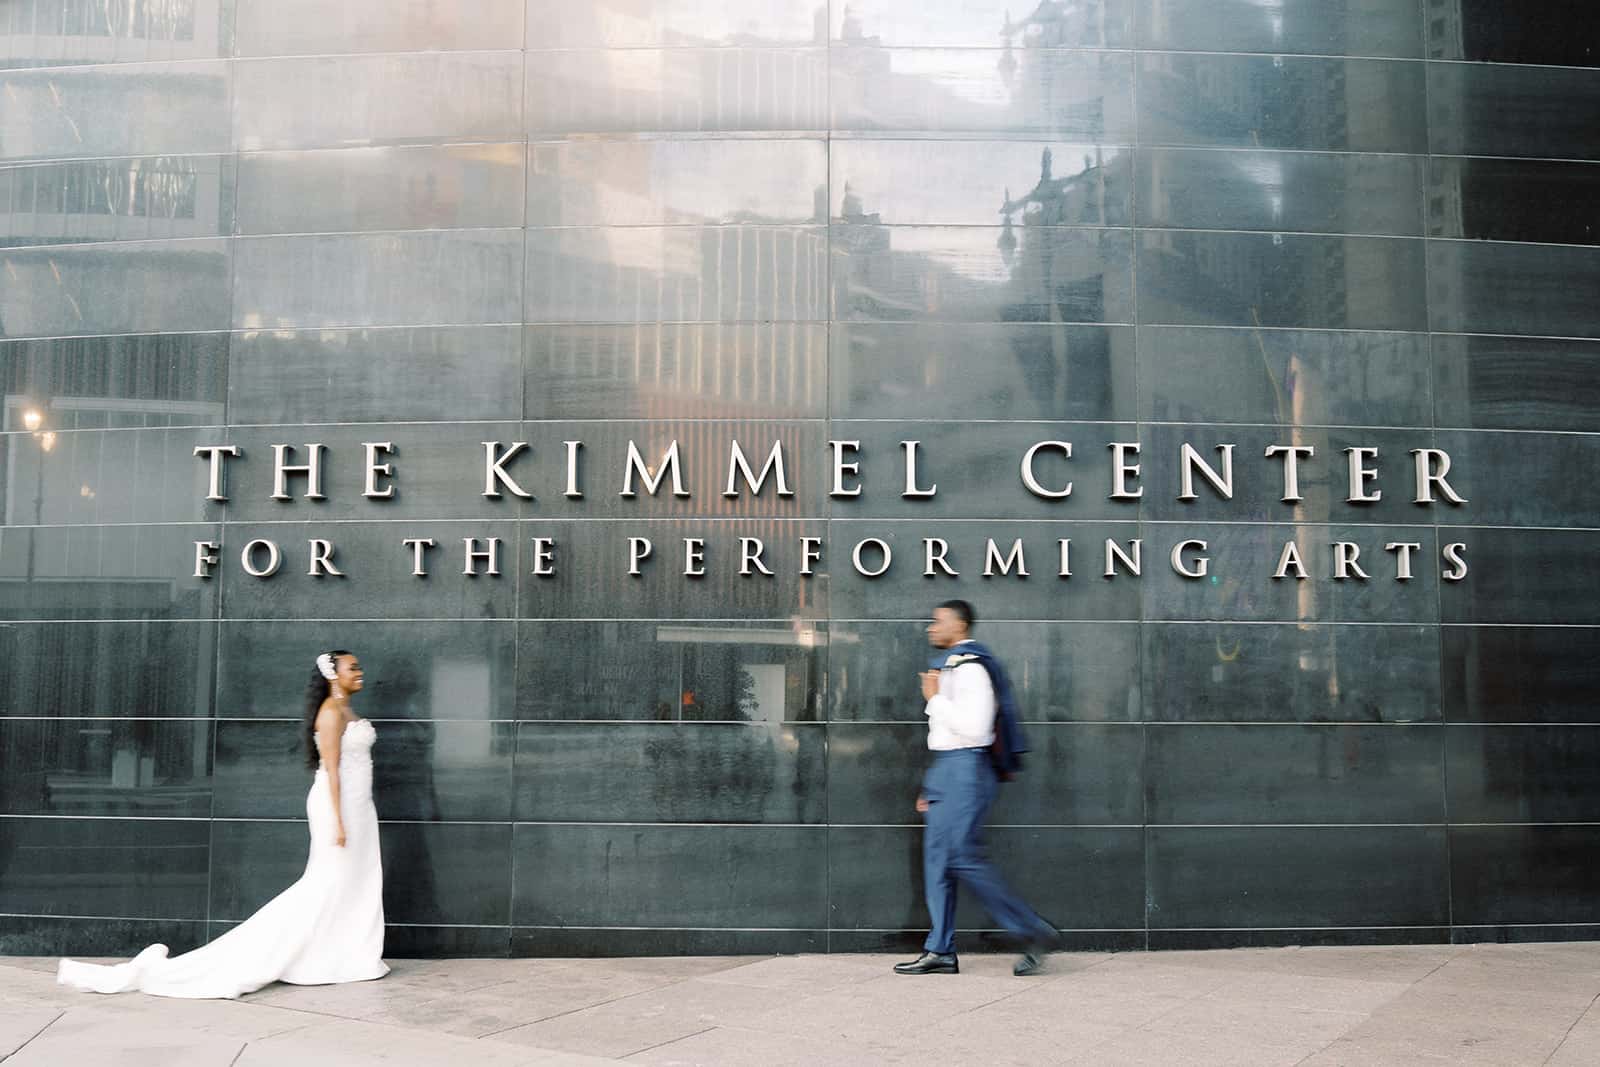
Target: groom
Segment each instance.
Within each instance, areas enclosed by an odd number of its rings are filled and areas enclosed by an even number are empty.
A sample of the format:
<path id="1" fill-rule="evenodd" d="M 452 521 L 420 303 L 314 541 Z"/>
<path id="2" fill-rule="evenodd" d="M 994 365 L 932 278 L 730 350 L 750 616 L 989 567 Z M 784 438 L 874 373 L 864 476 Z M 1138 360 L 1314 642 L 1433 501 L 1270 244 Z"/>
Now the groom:
<path id="1" fill-rule="evenodd" d="M 898 974 L 957 974 L 960 969 L 953 945 L 958 881 L 976 894 L 992 918 L 1027 946 L 1012 970 L 1019 977 L 1040 972 L 1043 956 L 1059 942 L 1059 933 L 1008 887 L 988 859 L 982 840 L 984 821 L 1000 780 L 1018 771 L 1025 748 L 1012 689 L 994 653 L 969 637 L 977 619 L 970 603 L 951 599 L 935 609 L 927 632 L 937 668 L 920 674 L 932 761 L 915 806 L 926 820 L 923 847 L 926 900 L 933 924 L 919 959 L 894 966 Z"/>

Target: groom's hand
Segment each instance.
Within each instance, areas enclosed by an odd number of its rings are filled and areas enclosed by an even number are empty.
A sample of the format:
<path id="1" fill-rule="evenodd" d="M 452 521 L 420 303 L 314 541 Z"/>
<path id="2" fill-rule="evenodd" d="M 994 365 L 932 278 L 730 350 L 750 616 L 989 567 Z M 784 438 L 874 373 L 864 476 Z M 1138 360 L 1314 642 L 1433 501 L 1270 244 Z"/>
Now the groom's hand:
<path id="1" fill-rule="evenodd" d="M 930 700 L 939 692 L 939 671 L 929 670 L 919 673 L 922 695 L 924 700 Z"/>

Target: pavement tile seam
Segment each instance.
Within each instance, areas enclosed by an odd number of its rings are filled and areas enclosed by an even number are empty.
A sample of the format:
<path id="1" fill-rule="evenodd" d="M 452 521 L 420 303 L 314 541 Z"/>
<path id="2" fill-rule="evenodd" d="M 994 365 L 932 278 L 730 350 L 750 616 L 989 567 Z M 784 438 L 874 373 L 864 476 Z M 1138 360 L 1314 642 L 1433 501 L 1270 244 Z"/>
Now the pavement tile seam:
<path id="1" fill-rule="evenodd" d="M 493 1038 L 497 1035 L 579 1012 L 633 998 L 659 993 L 681 983 L 670 982 L 642 989 L 629 991 L 601 999 L 593 1000 L 553 1009 L 545 1013 L 519 1019 L 502 1026 L 496 1025 L 486 1030 L 466 1035 L 478 1039 Z M 404 1026 L 436 1033 L 441 1032 L 460 1034 L 467 1032 L 409 1021 L 402 1015 L 386 1012 L 367 1017 L 365 1021 Z M 408 1012 L 425 1014 L 431 1009 L 450 1009 L 459 1005 L 459 998 L 452 994 L 408 1008 Z M 514 1007 L 521 1002 L 513 995 L 508 994 L 494 998 L 501 1006 Z M 458 1010 L 464 1015 L 470 1014 L 471 1005 L 463 1005 Z M 505 983 L 514 987 L 521 987 L 520 982 Z"/>
<path id="2" fill-rule="evenodd" d="M 1568 1053 L 1568 1045 L 1565 1041 L 1541 1061 L 1539 1067 L 1565 1067 L 1580 1064 L 1589 1067 L 1600 1059 L 1600 1046 L 1592 1046 L 1585 1048 L 1574 1047 L 1573 1052 Z"/>
<path id="3" fill-rule="evenodd" d="M 210 1034 L 180 1027 L 131 1026 L 124 1020 L 118 1020 L 90 1010 L 68 1010 L 6 1061 L 25 1065 L 55 1067 L 68 1062 L 104 1063 L 109 1050 L 121 1053 L 114 1062 L 198 1065 L 203 1060 L 207 1067 L 227 1062 L 234 1063 L 247 1045 L 243 1039 Z"/>
<path id="4" fill-rule="evenodd" d="M 1336 1035 L 1320 1046 L 1310 1052 L 1297 1063 L 1295 1067 L 1308 1063 L 1340 1043 L 1348 1040 L 1348 1035 L 1356 1028 L 1352 1026 L 1340 1034 Z"/>
<path id="5" fill-rule="evenodd" d="M 650 1052 L 682 1041 L 686 1041 L 720 1028 L 714 1025 L 705 1027 L 692 1033 L 662 1041 L 630 1053 L 623 1057 L 624 1060 Z"/>
<path id="6" fill-rule="evenodd" d="M 1557 1020 L 1564 1027 L 1583 1015 L 1592 1001 L 1587 994 L 1580 1004 L 1554 996 L 1547 998 L 1531 997 L 1506 991 L 1415 988 L 1375 1008 L 1372 1013 L 1375 1020 L 1396 1017 L 1412 1020 L 1448 1019 L 1466 1014 L 1478 1021 L 1493 1022 L 1515 1028 L 1541 1025 Z"/>
<path id="7" fill-rule="evenodd" d="M 1193 1001 L 1224 1005 L 1233 1004 L 1262 1004 L 1288 1009 L 1300 1009 L 1317 1011 L 1354 1012 L 1369 1015 L 1411 992 L 1414 986 L 1410 984 L 1385 982 L 1353 983 L 1347 986 L 1331 986 L 1290 988 L 1283 983 L 1248 982 L 1219 988 L 1194 999 Z"/>
<path id="8" fill-rule="evenodd" d="M 351 1020 L 351 1016 L 332 1011 L 319 1011 L 313 1008 L 299 1007 L 289 1007 L 266 1003 L 257 1003 L 257 1007 L 293 1012 L 299 1014 L 313 1016 L 321 1020 Z M 304 1023 L 267 1036 L 277 1036 L 281 1033 L 286 1033 L 305 1028 L 316 1023 Z"/>
<path id="9" fill-rule="evenodd" d="M 1181 1000 L 1165 1010 L 1160 1012 L 1141 1023 L 1129 1028 L 1135 1031 L 1149 1030 L 1153 1025 L 1168 1017 L 1191 1006 L 1192 1000 Z"/>
<path id="10" fill-rule="evenodd" d="M 1348 1057 L 1352 1053 L 1365 1053 L 1367 1057 L 1353 1062 L 1363 1064 L 1406 1064 L 1436 1064 L 1460 1067 L 1458 1063 L 1447 1055 L 1431 1053 L 1408 1049 L 1404 1053 L 1405 1059 L 1397 1059 L 1382 1050 L 1390 1048 L 1358 1039 L 1342 1037 L 1300 1061 L 1296 1066 L 1312 1067 L 1326 1062 L 1331 1067 L 1341 1067 L 1352 1062 Z"/>
<path id="11" fill-rule="evenodd" d="M 58 1010 L 53 1017 L 14 1049 L 0 1056 L 0 1061 L 11 1058 L 25 1049 L 30 1044 L 48 1030 L 66 1014 L 65 1010 Z"/>
<path id="12" fill-rule="evenodd" d="M 494 986 L 509 984 L 510 980 L 500 979 L 469 985 L 453 987 L 446 991 L 440 991 L 439 996 L 452 995 L 458 995 L 483 991 Z M 405 983 L 404 988 L 409 988 L 417 983 Z"/>
<path id="13" fill-rule="evenodd" d="M 1451 954 L 1426 973 L 1417 979 L 1413 984 L 1417 984 L 1426 981 L 1431 978 L 1441 970 L 1462 957 L 1462 953 L 1457 952 Z"/>
<path id="14" fill-rule="evenodd" d="M 1591 1000 L 1589 1007 L 1582 1012 L 1564 1032 L 1560 1041 L 1555 1048 L 1546 1059 L 1546 1063 L 1553 1060 L 1570 1038 L 1573 1032 L 1588 1016 L 1595 1009 L 1595 1005 L 1600 1002 L 1600 994 Z"/>
<path id="15" fill-rule="evenodd" d="M 1520 1029 L 1452 1026 L 1444 1029 L 1387 1031 L 1374 1033 L 1357 1028 L 1346 1033 L 1344 1037 L 1365 1045 L 1403 1050 L 1405 1055 L 1440 1056 L 1463 1061 L 1488 1057 L 1491 1063 L 1496 1057 L 1508 1066 L 1512 1061 L 1542 1063 L 1555 1051 L 1555 1034 Z"/>
<path id="16" fill-rule="evenodd" d="M 642 1056 L 648 1051 L 659 1051 L 671 1048 L 679 1043 L 693 1043 L 694 1038 L 706 1037 L 707 1033 L 727 1033 L 757 1038 L 779 1038 L 790 1041 L 790 1036 L 785 1033 L 775 1033 L 771 1030 L 760 1030 L 744 1025 L 718 1025 L 665 1042 L 651 1049 L 641 1049 L 635 1053 L 630 1053 L 625 1059 L 636 1056 Z M 876 1053 L 886 1057 L 890 1056 L 896 1046 L 876 1041 L 852 1041 L 851 1048 L 867 1053 Z"/>
<path id="17" fill-rule="evenodd" d="M 605 984 L 615 985 L 624 990 L 618 996 L 627 996 L 664 989 L 688 981 L 702 981 L 707 979 L 689 976 L 672 978 L 634 973 L 618 974 L 614 972 L 601 977 Z M 574 980 L 547 976 L 538 976 L 531 978 L 511 979 L 476 988 L 470 992 L 492 992 L 501 988 L 524 989 L 533 986 L 549 985 L 553 982 L 558 985 L 571 986 Z M 633 984 L 625 986 L 619 979 L 626 979 Z M 454 995 L 455 991 L 450 991 L 447 995 Z"/>
<path id="18" fill-rule="evenodd" d="M 1208 1067 L 1290 1067 L 1306 1057 L 1303 1043 L 1287 1045 L 1243 1041 L 1235 1037 L 1219 1037 L 1215 1035 L 1178 1035 L 1155 1032 L 1134 1031 L 1089 1050 L 1090 1056 L 1077 1056 L 1072 1062 L 1101 1067 L 1112 1064 L 1157 1067 L 1197 1067 L 1202 1064 Z"/>
<path id="19" fill-rule="evenodd" d="M 772 961 L 700 976 L 702 981 L 730 985 L 755 985 L 773 988 L 787 988 L 800 982 L 807 988 L 815 988 L 815 982 L 819 979 L 833 985 L 842 986 L 854 984 L 882 976 L 888 968 L 874 962 L 850 960 L 846 957 L 795 957 L 776 957 L 775 959 L 795 961 L 789 970 L 802 969 L 802 974 L 785 976 L 780 972 L 778 981 L 770 980 L 765 972 L 756 970 Z M 824 962 L 805 969 L 803 962 L 820 961 Z M 825 974 L 805 974 L 804 970 L 821 971 Z"/>
<path id="20" fill-rule="evenodd" d="M 499 1035 L 537 1023 L 546 1023 L 578 1012 L 590 1010 L 648 994 L 655 993 L 672 986 L 681 984 L 688 979 L 678 979 L 645 989 L 633 991 L 600 1001 L 571 1008 L 534 1020 L 519 1023 L 482 1035 L 482 1039 L 493 1039 Z"/>
<path id="21" fill-rule="evenodd" d="M 376 1053 L 386 1053 L 397 1048 L 419 1050 L 427 1050 L 431 1053 L 478 1051 L 482 1057 L 514 1055 L 524 1055 L 530 1052 L 551 1051 L 534 1049 L 511 1050 L 503 1046 L 486 1045 L 475 1039 L 458 1035 L 445 1034 L 392 1024 L 375 1024 L 360 1020 L 340 1019 L 329 1021 L 318 1034 L 299 1036 L 290 1035 L 287 1043 L 282 1040 L 283 1035 L 254 1043 L 264 1048 L 287 1044 L 291 1048 L 303 1045 L 309 1040 L 313 1046 L 328 1050 L 337 1050 L 353 1046 Z M 440 1062 L 436 1057 L 432 1059 L 417 1061 L 431 1063 Z"/>
<path id="22" fill-rule="evenodd" d="M 969 1006 L 956 1012 L 948 1018 L 959 1019 L 981 1010 L 993 1007 L 1026 991 L 1020 989 L 1015 992 L 1004 995 L 983 1003 Z"/>
<path id="23" fill-rule="evenodd" d="M 278 1037 L 306 1029 L 317 1024 L 314 1020 L 298 1021 L 293 1025 L 280 1029 L 276 1029 L 249 1040 L 265 1040 Z"/>

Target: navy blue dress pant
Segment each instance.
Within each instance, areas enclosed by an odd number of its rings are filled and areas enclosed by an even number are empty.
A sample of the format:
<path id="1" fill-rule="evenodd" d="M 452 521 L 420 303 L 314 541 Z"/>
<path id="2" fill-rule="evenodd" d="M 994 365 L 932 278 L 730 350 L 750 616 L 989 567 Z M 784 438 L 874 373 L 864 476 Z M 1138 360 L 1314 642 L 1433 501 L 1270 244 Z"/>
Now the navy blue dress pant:
<path id="1" fill-rule="evenodd" d="M 923 847 L 926 899 L 933 925 L 923 947 L 926 951 L 943 954 L 953 952 L 958 884 L 974 893 L 997 924 L 1023 941 L 1052 940 L 1056 931 L 1007 886 L 989 859 L 983 841 L 984 822 L 997 790 L 997 779 L 986 749 L 960 749 L 933 753 L 933 761 L 924 778 L 922 794 L 928 800 Z"/>

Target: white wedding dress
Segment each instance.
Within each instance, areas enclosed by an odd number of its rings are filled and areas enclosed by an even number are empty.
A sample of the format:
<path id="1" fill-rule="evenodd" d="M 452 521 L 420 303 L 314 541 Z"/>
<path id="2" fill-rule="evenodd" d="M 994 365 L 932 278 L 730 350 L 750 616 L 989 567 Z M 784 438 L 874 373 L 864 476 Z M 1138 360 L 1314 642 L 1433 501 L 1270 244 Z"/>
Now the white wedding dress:
<path id="1" fill-rule="evenodd" d="M 152 945 L 126 964 L 98 965 L 63 959 L 58 967 L 58 982 L 87 991 L 112 993 L 136 990 L 155 995 L 195 999 L 236 997 L 276 981 L 309 985 L 375 980 L 389 972 L 381 957 L 384 935 L 381 863 L 377 819 L 372 797 L 372 747 L 377 736 L 371 723 L 362 718 L 346 724 L 340 750 L 341 812 L 347 840 L 344 848 L 334 844 L 335 829 L 327 773 L 319 767 L 306 800 L 311 842 L 304 875 L 244 922 L 204 946 L 170 959 L 166 945 Z"/>

